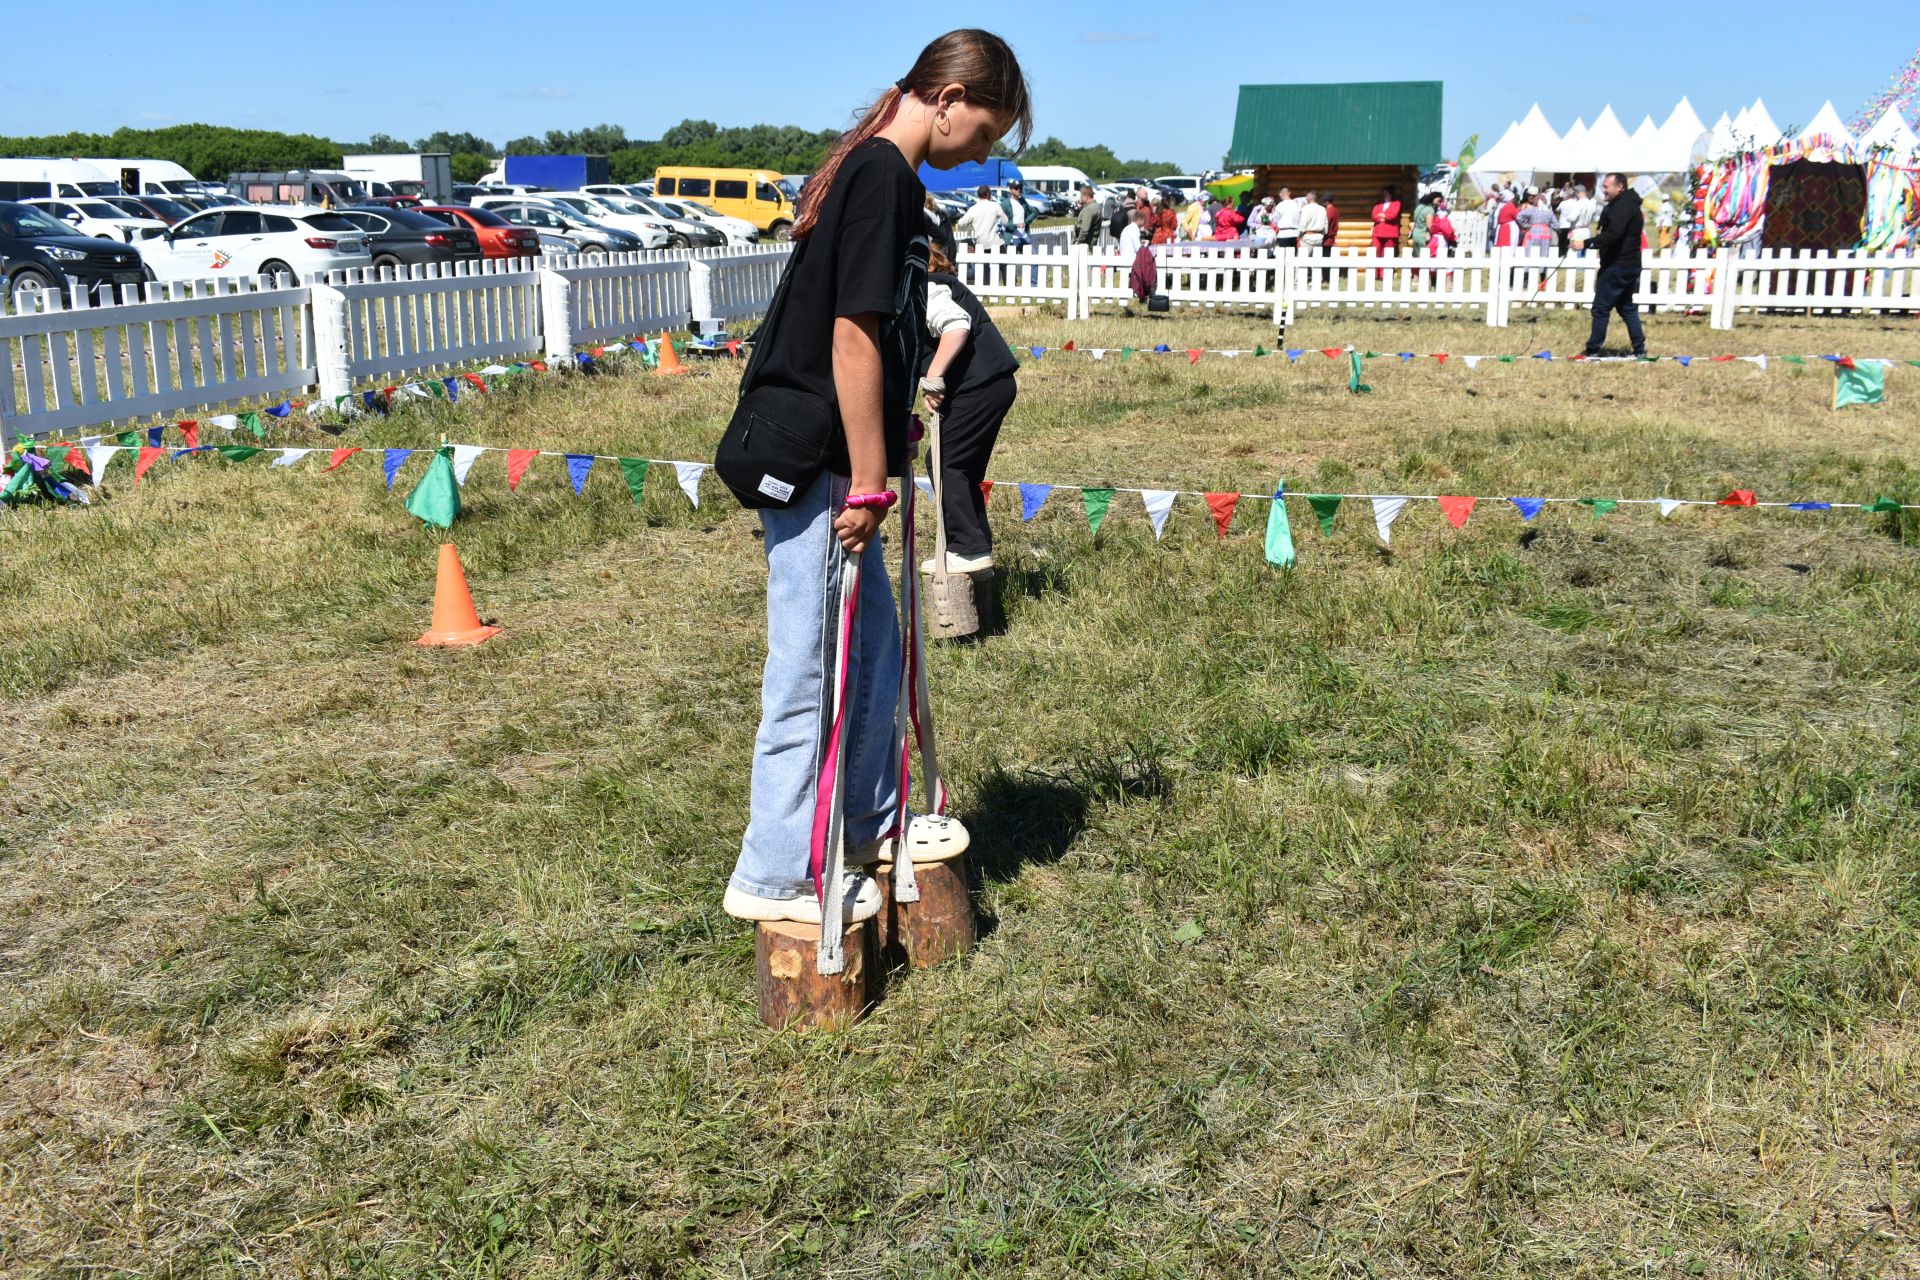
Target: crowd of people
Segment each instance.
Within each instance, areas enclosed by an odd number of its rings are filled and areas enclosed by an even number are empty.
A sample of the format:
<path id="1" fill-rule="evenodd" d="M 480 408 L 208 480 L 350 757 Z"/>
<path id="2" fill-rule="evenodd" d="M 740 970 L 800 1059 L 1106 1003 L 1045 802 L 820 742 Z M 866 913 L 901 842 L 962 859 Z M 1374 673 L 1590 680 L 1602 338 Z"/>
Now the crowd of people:
<path id="1" fill-rule="evenodd" d="M 1497 184 L 1489 190 L 1485 206 L 1490 248 L 1519 248 L 1542 255 L 1576 253 L 1586 249 L 1596 233 L 1608 202 L 1603 192 L 1598 200 L 1592 197 L 1584 184 L 1568 181 L 1558 188 Z M 1680 221 L 1671 203 L 1662 198 L 1652 217 L 1653 237 L 1641 248 L 1671 249 L 1675 243 Z M 1618 198 L 1638 201 L 1629 187 Z"/>

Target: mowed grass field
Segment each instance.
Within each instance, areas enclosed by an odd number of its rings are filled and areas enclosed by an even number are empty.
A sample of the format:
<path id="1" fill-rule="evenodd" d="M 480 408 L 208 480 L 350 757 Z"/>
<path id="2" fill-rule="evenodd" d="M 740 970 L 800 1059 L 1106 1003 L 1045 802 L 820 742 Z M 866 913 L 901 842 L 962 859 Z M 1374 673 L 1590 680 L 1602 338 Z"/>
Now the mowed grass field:
<path id="1" fill-rule="evenodd" d="M 1182 498 L 1160 542 L 1126 493 L 1095 540 L 1070 492 L 1024 526 L 1010 485 L 992 497 L 1008 630 L 931 658 L 942 755 L 973 837 L 986 937 L 968 960 L 897 979 L 868 1020 L 841 1035 L 775 1035 L 755 1018 L 751 933 L 717 906 L 744 825 L 764 626 L 758 526 L 710 478 L 698 513 L 659 467 L 638 510 L 608 462 L 576 498 L 558 458 L 540 458 L 513 495 L 499 454 L 478 460 L 454 536 L 495 641 L 474 651 L 422 651 L 437 536 L 408 518 L 368 453 L 331 475 L 204 459 L 116 476 L 92 509 L 6 513 L 0 623 L 0 1273 L 9 1276 L 1910 1276 L 1920 1272 L 1920 552 L 1911 515 L 1550 507 L 1533 523 L 1486 502 L 1461 532 L 1417 503 L 1380 547 L 1364 503 L 1345 506 L 1329 539 L 1296 503 L 1297 570 L 1261 563 L 1264 504 L 1248 502 L 1223 543 L 1197 499 Z M 1028 368 L 993 473 L 1010 480 L 1206 489 L 1716 498 L 1919 499 L 1920 369 L 1893 372 L 1887 406 L 1834 414 L 1829 367 L 1369 364 L 1370 396 L 1348 394 L 1343 362 L 1051 356 Z M 537 446 L 672 459 L 710 458 L 735 380 L 715 376 L 540 379 L 457 409 L 428 405 L 350 428 L 339 444 Z M 1560 313 L 1500 332 L 1468 319 L 1311 316 L 1287 344 L 1486 354 L 1577 348 L 1584 317 Z M 1655 351 L 1920 356 L 1912 322 L 1744 321 L 1733 335 L 1657 318 Z M 1274 338 L 1256 319 L 1063 320 L 1008 318 L 1015 344 L 1250 347 Z"/>

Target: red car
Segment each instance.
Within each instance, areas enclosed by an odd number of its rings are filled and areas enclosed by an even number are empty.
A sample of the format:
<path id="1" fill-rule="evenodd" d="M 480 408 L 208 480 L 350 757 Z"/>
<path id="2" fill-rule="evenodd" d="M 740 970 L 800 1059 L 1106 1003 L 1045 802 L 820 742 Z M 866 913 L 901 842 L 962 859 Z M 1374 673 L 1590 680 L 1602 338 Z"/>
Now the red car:
<path id="1" fill-rule="evenodd" d="M 490 210 L 466 206 L 423 206 L 416 211 L 453 225 L 470 227 L 478 236 L 483 255 L 485 259 L 538 257 L 541 251 L 538 231 L 532 228 L 516 226 Z"/>

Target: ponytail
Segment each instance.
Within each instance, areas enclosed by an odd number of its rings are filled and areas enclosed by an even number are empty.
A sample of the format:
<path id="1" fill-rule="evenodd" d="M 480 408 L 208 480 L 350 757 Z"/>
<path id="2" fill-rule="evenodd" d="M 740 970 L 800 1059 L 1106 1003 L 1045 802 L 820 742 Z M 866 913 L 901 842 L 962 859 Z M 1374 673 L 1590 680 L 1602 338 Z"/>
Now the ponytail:
<path id="1" fill-rule="evenodd" d="M 1010 47 L 998 36 L 980 29 L 959 29 L 938 37 L 923 49 L 911 70 L 861 113 L 855 125 L 834 142 L 802 192 L 791 237 L 799 241 L 811 233 L 845 160 L 852 150 L 892 123 L 905 96 L 912 92 L 924 103 L 933 103 L 946 86 L 957 83 L 964 87 L 969 102 L 1006 113 L 1012 120 L 1018 149 L 1024 150 L 1032 128 L 1030 95 L 1026 80 Z"/>

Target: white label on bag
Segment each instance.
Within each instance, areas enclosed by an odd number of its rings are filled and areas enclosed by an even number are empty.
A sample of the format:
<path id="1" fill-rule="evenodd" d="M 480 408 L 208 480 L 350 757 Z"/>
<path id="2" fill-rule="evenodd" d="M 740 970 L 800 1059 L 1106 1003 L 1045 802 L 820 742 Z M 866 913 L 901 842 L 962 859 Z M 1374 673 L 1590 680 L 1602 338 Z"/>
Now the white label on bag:
<path id="1" fill-rule="evenodd" d="M 765 474 L 757 487 L 758 491 L 780 502 L 790 501 L 795 490 L 793 485 L 782 481 L 769 474 Z"/>

